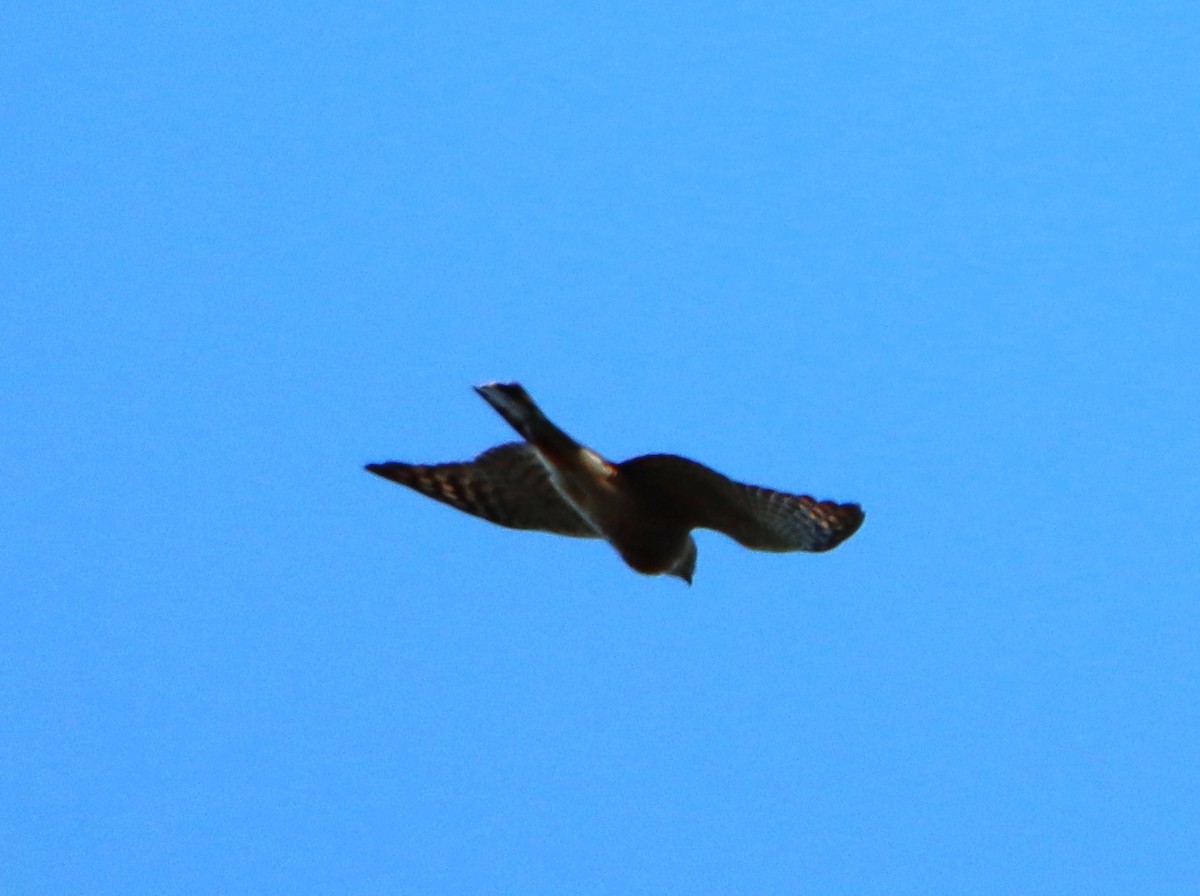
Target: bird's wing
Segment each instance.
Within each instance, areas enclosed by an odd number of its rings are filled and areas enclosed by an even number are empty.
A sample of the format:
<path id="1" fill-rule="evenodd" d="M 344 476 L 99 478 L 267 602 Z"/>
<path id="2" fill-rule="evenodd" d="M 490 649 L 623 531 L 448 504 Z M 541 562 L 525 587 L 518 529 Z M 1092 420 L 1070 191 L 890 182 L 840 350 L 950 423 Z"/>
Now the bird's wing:
<path id="1" fill-rule="evenodd" d="M 689 526 L 718 530 L 751 549 L 777 552 L 830 550 L 854 534 L 863 522 L 864 515 L 858 504 L 814 500 L 811 496 L 791 494 L 736 482 L 701 464 L 676 455 L 645 455 L 619 464 L 619 470 L 666 507 L 676 508 Z"/>
<path id="2" fill-rule="evenodd" d="M 576 537 L 598 537 L 592 527 L 560 496 L 532 445 L 522 442 L 503 444 L 487 450 L 470 462 L 421 465 L 392 462 L 366 465 L 365 469 L 382 477 L 407 486 L 423 494 L 461 510 L 506 527 L 545 531 Z"/>

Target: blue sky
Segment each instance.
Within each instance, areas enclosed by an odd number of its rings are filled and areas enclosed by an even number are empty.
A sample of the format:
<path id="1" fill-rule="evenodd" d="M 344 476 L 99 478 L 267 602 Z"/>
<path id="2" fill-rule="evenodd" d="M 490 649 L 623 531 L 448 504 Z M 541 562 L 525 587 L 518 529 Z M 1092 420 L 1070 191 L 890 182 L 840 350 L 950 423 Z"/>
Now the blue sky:
<path id="1" fill-rule="evenodd" d="M 819 5 L 323 4 L 23 4 L 3 12 L 0 273 L 4 617 L 0 637 L 0 889 L 7 893 L 443 893 L 1184 894 L 1200 887 L 1200 574 L 1198 570 L 1200 270 L 1200 16 L 1194 4 L 866 3 Z M 361 472 L 368 460 L 462 460 L 512 435 L 469 386 L 518 379 L 563 428 L 615 459 L 658 450 L 688 454 L 740 479 L 864 505 L 861 533 L 830 555 L 762 555 L 702 532 L 695 586 L 632 574 L 606 545 L 495 528 Z"/>

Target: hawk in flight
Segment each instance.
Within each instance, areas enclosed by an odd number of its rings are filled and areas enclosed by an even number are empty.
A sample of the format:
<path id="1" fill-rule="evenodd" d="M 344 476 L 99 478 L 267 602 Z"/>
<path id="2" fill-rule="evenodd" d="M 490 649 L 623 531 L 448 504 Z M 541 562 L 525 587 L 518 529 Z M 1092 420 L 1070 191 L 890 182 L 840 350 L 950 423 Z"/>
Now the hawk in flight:
<path id="1" fill-rule="evenodd" d="M 691 583 L 698 553 L 690 530 L 701 527 L 720 531 L 751 549 L 776 552 L 830 550 L 855 533 L 865 519 L 859 504 L 841 504 L 739 483 L 695 461 L 669 454 L 644 455 L 616 464 L 579 443 L 549 421 L 519 384 L 489 383 L 475 389 L 525 440 L 495 446 L 468 462 L 421 465 L 393 462 L 366 465 L 364 469 L 466 512 L 507 527 L 606 539 L 630 567 L 643 574 L 670 574 Z"/>

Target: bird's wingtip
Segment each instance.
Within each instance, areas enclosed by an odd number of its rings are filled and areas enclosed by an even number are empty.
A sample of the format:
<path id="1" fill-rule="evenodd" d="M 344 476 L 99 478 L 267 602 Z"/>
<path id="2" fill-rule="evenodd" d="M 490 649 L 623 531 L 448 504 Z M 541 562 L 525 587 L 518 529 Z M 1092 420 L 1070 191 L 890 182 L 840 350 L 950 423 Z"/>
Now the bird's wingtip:
<path id="1" fill-rule="evenodd" d="M 834 539 L 829 545 L 828 549 L 836 547 L 846 541 L 860 529 L 865 519 L 865 514 L 858 503 L 847 503 L 836 506 L 840 517 L 838 530 L 835 534 Z"/>

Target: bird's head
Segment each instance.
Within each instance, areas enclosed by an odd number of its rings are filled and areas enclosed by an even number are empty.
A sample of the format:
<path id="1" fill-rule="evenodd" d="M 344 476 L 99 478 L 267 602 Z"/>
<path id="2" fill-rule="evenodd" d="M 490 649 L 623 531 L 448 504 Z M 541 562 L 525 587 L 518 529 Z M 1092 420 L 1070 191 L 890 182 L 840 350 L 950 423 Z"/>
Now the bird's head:
<path id="1" fill-rule="evenodd" d="M 698 550 L 693 538 L 689 534 L 683 550 L 671 568 L 667 570 L 668 574 L 681 578 L 690 586 L 692 582 L 698 555 Z"/>

